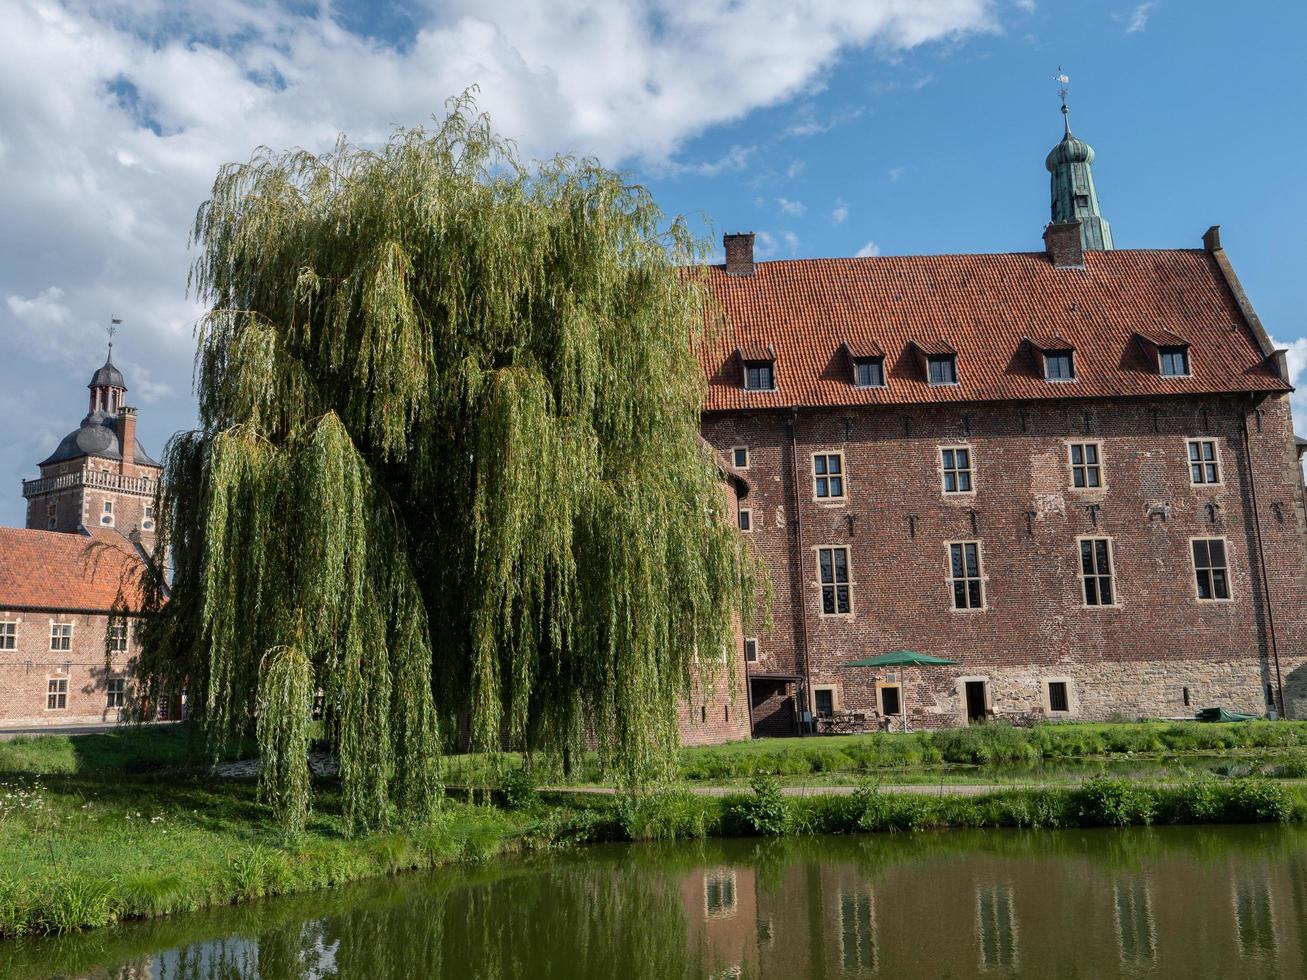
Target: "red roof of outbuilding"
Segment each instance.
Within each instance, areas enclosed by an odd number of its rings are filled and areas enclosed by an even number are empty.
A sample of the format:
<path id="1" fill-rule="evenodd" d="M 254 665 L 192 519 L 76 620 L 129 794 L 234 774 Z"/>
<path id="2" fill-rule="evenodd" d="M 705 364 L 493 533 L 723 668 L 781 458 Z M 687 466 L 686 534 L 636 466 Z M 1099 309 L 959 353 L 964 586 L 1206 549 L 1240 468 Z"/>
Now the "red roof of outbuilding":
<path id="1" fill-rule="evenodd" d="M 138 609 L 140 605 L 138 582 L 142 559 L 136 547 L 119 533 L 110 529 L 93 529 L 84 533 L 68 533 L 16 528 L 0 527 L 0 608 L 92 612 L 110 611 L 121 587 L 130 609 Z"/>
<path id="2" fill-rule="evenodd" d="M 1203 249 L 1090 251 L 1083 269 L 1054 268 L 1043 252 L 800 260 L 758 263 L 752 276 L 728 276 L 720 266 L 707 268 L 707 281 L 727 318 L 726 328 L 700 348 L 700 360 L 709 382 L 705 411 L 790 407 L 1082 398 L 1289 390 L 1249 325 L 1213 256 Z M 1064 339 L 1076 352 L 1076 383 L 1051 384 L 1044 380 L 1026 338 Z M 1192 377 L 1162 377 L 1135 335 L 1182 337 L 1189 345 Z M 768 348 L 776 350 L 776 391 L 744 391 L 738 351 Z M 911 344 L 957 350 L 959 384 L 930 386 L 923 376 Z M 843 343 L 853 348 L 884 348 L 887 385 L 880 388 L 855 388 Z"/>

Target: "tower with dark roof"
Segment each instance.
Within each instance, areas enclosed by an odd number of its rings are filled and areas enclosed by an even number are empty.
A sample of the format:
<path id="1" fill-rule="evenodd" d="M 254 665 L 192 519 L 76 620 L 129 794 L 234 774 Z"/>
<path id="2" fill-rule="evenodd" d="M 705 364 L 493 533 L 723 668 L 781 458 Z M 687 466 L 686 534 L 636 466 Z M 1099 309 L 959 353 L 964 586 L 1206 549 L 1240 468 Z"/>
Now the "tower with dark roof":
<path id="1" fill-rule="evenodd" d="M 153 544 L 155 526 L 154 498 L 162 468 L 136 439 L 136 410 L 126 404 L 127 385 L 120 370 L 112 363 L 112 342 L 105 362 L 90 379 L 88 412 L 76 429 L 68 433 L 46 459 L 39 463 L 40 478 L 23 481 L 23 494 L 27 502 L 27 528 L 74 532 L 83 527 L 113 528 L 149 549 Z"/>
<path id="2" fill-rule="evenodd" d="M 1094 149 L 1086 142 L 1073 135 L 1069 122 L 1069 112 L 1064 95 L 1061 109 L 1064 121 L 1064 136 L 1048 155 L 1044 164 L 1051 175 L 1051 220 L 1054 225 L 1079 220 L 1082 249 L 1102 251 L 1114 249 L 1110 224 L 1101 214 L 1092 172 L 1092 163 L 1095 157 Z"/>

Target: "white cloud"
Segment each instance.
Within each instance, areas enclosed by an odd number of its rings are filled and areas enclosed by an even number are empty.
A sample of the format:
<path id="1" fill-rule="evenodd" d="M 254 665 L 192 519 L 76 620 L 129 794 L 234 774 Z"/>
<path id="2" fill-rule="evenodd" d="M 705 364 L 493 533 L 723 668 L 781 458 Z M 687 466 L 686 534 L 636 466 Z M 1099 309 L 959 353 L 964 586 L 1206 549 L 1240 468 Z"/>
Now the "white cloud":
<path id="1" fill-rule="evenodd" d="M 902 177 L 905 172 L 905 168 L 902 166 L 897 166 L 890 169 L 887 173 L 888 179 L 892 182 L 897 182 Z"/>
<path id="2" fill-rule="evenodd" d="M 785 172 L 786 177 L 791 180 L 796 178 L 802 174 L 806 168 L 806 162 L 801 160 L 795 160 L 790 163 Z"/>
<path id="3" fill-rule="evenodd" d="M 1288 343 L 1282 343 L 1272 338 L 1272 346 L 1277 349 L 1285 349 L 1287 353 L 1287 363 L 1289 374 L 1289 381 L 1296 389 L 1290 397 L 1290 402 L 1293 413 L 1295 431 L 1301 434 L 1307 434 L 1307 338 L 1298 338 Z"/>
<path id="4" fill-rule="evenodd" d="M 880 248 L 876 242 L 869 240 L 855 253 L 855 257 L 863 258 L 866 257 L 875 257 L 881 254 Z"/>
<path id="5" fill-rule="evenodd" d="M 835 206 L 831 213 L 831 221 L 835 224 L 842 224 L 847 218 L 849 214 L 849 209 L 846 203 L 841 199 L 837 199 Z"/>
<path id="6" fill-rule="evenodd" d="M 807 207 L 803 202 L 789 199 L 784 197 L 778 197 L 776 201 L 777 206 L 782 213 L 793 216 L 801 216 L 806 213 Z"/>
<path id="7" fill-rule="evenodd" d="M 128 383 L 143 400 L 158 399 L 139 424 L 156 453 L 168 431 L 193 423 L 194 405 L 187 396 L 198 304 L 185 295 L 188 228 L 221 163 L 248 158 L 254 146 L 326 148 L 342 130 L 364 146 L 382 142 L 395 126 L 427 122 L 450 96 L 478 84 L 480 104 L 529 157 L 571 152 L 596 155 L 603 163 L 710 176 L 746 169 L 755 148 L 735 145 L 716 161 L 676 162 L 687 141 L 711 128 L 812 94 L 844 52 L 866 48 L 888 57 L 922 44 L 996 29 L 992 0 L 813 0 L 798 12 L 788 0 L 738 0 L 734 3 L 684 4 L 661 0 L 603 3 L 593 0 L 413 0 L 410 6 L 385 5 L 407 34 L 386 41 L 347 30 L 332 4 L 243 0 L 0 0 L 0 298 L 0 363 L 27 378 L 33 416 L 14 422 L 35 433 L 34 416 L 57 416 L 64 432 L 80 419 L 82 373 L 33 371 L 38 363 L 89 373 L 101 357 L 104 325 L 112 313 L 127 320 L 114 351 L 132 363 Z M 30 474 L 37 447 L 0 442 L 0 523 L 19 519 L 17 477 Z M 810 121 L 826 129 L 862 111 L 850 107 Z M 776 247 L 797 250 L 797 242 L 780 233 Z"/>
<path id="8" fill-rule="evenodd" d="M 1156 0 L 1147 0 L 1135 7 L 1129 15 L 1125 33 L 1137 33 L 1145 30 L 1152 12 L 1156 5 Z"/>
<path id="9" fill-rule="evenodd" d="M 1036 0 L 1013 0 L 1013 5 L 1024 12 L 1033 13 L 1037 8 Z"/>

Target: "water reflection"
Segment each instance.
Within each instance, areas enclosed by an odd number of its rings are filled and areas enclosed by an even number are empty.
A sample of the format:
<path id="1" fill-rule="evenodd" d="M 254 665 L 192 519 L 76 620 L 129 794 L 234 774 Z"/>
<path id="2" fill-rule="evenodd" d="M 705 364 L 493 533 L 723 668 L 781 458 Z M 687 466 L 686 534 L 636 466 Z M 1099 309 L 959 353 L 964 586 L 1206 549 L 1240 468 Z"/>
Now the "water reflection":
<path id="1" fill-rule="evenodd" d="M 0 977 L 66 976 L 125 980 L 243 980 L 247 978 L 570 978 L 923 977 L 1218 978 L 1241 976 L 1303 976 L 1307 960 L 1307 832 L 1277 827 L 1074 832 L 908 835 L 612 848 L 375 883 L 315 896 L 268 902 L 61 939 L 0 944 Z"/>

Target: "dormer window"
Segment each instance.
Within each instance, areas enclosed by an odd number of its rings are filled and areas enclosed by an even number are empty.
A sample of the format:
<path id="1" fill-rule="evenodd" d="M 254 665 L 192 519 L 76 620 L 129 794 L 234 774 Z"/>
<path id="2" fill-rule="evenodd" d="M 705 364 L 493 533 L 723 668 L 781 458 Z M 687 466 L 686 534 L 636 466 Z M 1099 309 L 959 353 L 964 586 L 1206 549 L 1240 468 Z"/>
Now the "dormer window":
<path id="1" fill-rule="evenodd" d="M 855 386 L 861 388 L 885 387 L 884 365 L 884 357 L 860 357 L 854 359 Z"/>
<path id="2" fill-rule="evenodd" d="M 841 346 L 851 369 L 853 385 L 858 388 L 877 388 L 886 386 L 884 362 L 884 351 L 876 341 L 865 339 L 855 341 L 847 340 Z"/>
<path id="3" fill-rule="evenodd" d="M 1190 376 L 1189 355 L 1187 346 L 1167 346 L 1158 348 L 1159 366 L 1161 375 L 1173 377 L 1185 377 Z"/>
<path id="4" fill-rule="evenodd" d="M 753 361 L 745 363 L 745 389 L 750 390 L 769 391 L 775 389 L 774 362 L 768 361 Z"/>
<path id="5" fill-rule="evenodd" d="M 774 348 L 769 345 L 764 347 L 748 348 L 737 348 L 736 353 L 743 367 L 743 375 L 742 379 L 745 390 L 756 391 L 776 391 L 775 354 Z"/>
<path id="6" fill-rule="evenodd" d="M 957 384 L 956 355 L 950 354 L 927 355 L 927 372 L 928 380 L 931 385 L 950 385 Z"/>
<path id="7" fill-rule="evenodd" d="M 1058 336 L 1027 338 L 1033 349 L 1044 379 L 1049 382 L 1072 382 L 1076 380 L 1075 359 L 1075 348 L 1072 343 Z"/>
<path id="8" fill-rule="evenodd" d="M 1158 374 L 1164 377 L 1184 378 L 1191 376 L 1190 345 L 1185 339 L 1164 328 L 1160 328 L 1146 332 L 1141 331 L 1136 334 L 1137 340 L 1155 365 Z"/>

